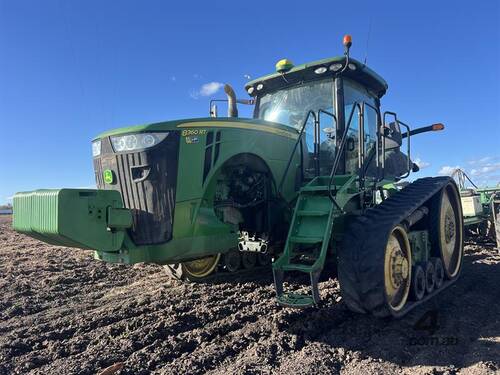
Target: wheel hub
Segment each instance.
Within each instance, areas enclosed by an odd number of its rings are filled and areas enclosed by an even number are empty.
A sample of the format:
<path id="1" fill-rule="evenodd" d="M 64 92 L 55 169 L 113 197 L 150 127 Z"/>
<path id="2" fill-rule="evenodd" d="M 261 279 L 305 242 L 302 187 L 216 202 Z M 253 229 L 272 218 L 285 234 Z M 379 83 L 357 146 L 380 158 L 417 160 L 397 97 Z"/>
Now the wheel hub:
<path id="1" fill-rule="evenodd" d="M 447 214 L 445 218 L 445 227 L 444 225 L 445 233 L 445 237 L 446 243 L 450 243 L 454 237 L 455 235 L 455 222 L 453 216 L 449 214 Z"/>
<path id="2" fill-rule="evenodd" d="M 390 273 L 391 282 L 394 288 L 399 288 L 404 281 L 408 278 L 408 273 L 409 267 L 408 260 L 404 256 L 400 248 L 394 250 L 391 256 L 391 275 Z"/>

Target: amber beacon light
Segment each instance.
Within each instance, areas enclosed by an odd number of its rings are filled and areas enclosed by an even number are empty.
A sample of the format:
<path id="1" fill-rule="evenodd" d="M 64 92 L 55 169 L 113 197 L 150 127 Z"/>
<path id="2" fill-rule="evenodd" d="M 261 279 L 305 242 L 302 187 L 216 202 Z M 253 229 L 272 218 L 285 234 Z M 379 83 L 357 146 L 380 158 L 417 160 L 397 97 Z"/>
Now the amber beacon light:
<path id="1" fill-rule="evenodd" d="M 346 48 L 350 48 L 352 44 L 352 39 L 351 35 L 347 34 L 343 36 L 343 44 Z"/>

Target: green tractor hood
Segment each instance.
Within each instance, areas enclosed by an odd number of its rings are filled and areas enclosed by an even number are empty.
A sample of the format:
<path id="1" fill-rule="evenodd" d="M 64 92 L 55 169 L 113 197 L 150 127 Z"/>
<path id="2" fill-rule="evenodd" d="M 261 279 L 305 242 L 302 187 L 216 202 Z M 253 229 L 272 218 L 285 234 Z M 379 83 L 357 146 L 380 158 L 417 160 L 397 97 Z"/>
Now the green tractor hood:
<path id="1" fill-rule="evenodd" d="M 124 208 L 123 193 L 111 188 L 102 186 L 98 189 L 48 189 L 17 193 L 14 197 L 13 228 L 17 231 L 51 244 L 62 246 L 97 250 L 101 252 L 118 254 L 119 250 L 134 248 L 128 233 L 134 230 L 133 209 Z M 272 134 L 286 139 L 287 144 L 298 139 L 298 133 L 295 129 L 279 124 L 260 120 L 237 118 L 208 118 L 187 119 L 119 128 L 101 134 L 94 139 L 103 139 L 110 136 L 134 133 L 176 131 L 183 140 L 183 147 L 188 147 L 188 138 L 204 138 L 210 129 L 247 130 L 252 132 Z M 182 213 L 187 211 L 191 216 L 192 204 L 199 204 L 203 192 L 201 188 L 182 198 L 180 192 L 177 198 L 182 202 L 176 207 L 181 221 L 185 219 Z M 199 156 L 192 147 L 186 157 L 191 164 L 200 164 L 198 160 L 202 160 L 205 149 L 205 142 L 200 142 Z M 262 139 L 261 135 L 256 133 L 254 139 Z M 229 142 L 228 151 L 231 146 L 237 142 Z M 191 208 L 182 211 L 185 205 Z M 201 176 L 198 172 L 194 177 Z"/>
<path id="2" fill-rule="evenodd" d="M 97 136 L 93 140 L 101 139 L 105 137 L 133 133 L 157 132 L 168 131 L 181 130 L 189 128 L 207 127 L 222 128 L 230 128 L 252 130 L 268 132 L 293 138 L 297 138 L 298 131 L 285 125 L 273 122 L 266 121 L 258 119 L 246 118 L 215 117 L 208 117 L 206 118 L 199 118 L 183 119 L 171 121 L 139 125 L 119 128 L 110 130 L 102 133 Z"/>

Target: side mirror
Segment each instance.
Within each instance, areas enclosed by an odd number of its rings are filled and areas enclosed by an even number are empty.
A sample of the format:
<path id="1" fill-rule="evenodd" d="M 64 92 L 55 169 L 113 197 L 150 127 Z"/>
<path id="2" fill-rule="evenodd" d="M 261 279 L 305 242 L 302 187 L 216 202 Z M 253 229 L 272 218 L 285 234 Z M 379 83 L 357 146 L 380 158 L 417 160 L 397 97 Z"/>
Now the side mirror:
<path id="1" fill-rule="evenodd" d="M 383 135 L 385 139 L 385 150 L 395 149 L 401 147 L 402 143 L 402 136 L 400 128 L 398 122 L 391 122 L 384 127 Z"/>

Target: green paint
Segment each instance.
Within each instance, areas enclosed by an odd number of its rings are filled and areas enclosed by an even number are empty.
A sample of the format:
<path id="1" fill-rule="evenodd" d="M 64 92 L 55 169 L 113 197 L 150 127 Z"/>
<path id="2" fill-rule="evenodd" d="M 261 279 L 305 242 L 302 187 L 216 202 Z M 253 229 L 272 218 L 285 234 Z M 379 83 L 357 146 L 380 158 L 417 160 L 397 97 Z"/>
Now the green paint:
<path id="1" fill-rule="evenodd" d="M 408 233 L 408 237 L 411 247 L 413 264 L 419 263 L 423 263 L 427 262 L 430 258 L 430 250 L 431 246 L 429 238 L 429 234 L 427 230 L 421 230 L 419 231 L 412 231 Z"/>

